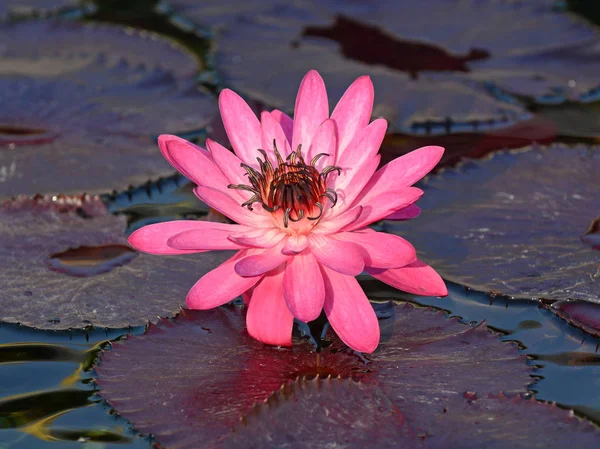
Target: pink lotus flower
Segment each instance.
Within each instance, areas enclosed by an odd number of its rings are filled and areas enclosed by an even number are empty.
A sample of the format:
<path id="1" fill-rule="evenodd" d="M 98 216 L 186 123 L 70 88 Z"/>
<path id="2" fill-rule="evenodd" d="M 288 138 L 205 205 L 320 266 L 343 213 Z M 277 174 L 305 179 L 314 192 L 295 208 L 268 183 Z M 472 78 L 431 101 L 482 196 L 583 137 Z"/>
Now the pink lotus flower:
<path id="1" fill-rule="evenodd" d="M 323 308 L 334 329 L 343 341 L 355 350 L 371 353 L 378 346 L 380 333 L 376 315 L 355 277 L 363 271 L 396 288 L 421 295 L 442 296 L 448 294 L 445 284 L 434 270 L 417 259 L 414 247 L 400 236 L 372 231 L 367 225 L 392 215 L 396 220 L 414 218 L 420 211 L 414 204 L 424 192 L 411 186 L 436 166 L 443 153 L 443 148 L 435 146 L 424 147 L 396 159 L 377 171 L 380 160 L 379 151 L 388 123 L 380 118 L 370 123 L 374 94 L 370 77 L 358 78 L 347 90 L 330 116 L 324 81 L 316 71 L 311 71 L 303 78 L 296 100 L 294 120 L 280 111 L 262 112 L 260 122 L 241 97 L 227 89 L 222 91 L 219 102 L 223 122 L 235 154 L 212 140 L 207 140 L 208 151 L 175 136 L 163 135 L 158 138 L 161 151 L 174 167 L 198 185 L 194 192 L 203 201 L 238 224 L 231 224 L 197 221 L 175 221 L 145 226 L 132 234 L 128 242 L 138 250 L 154 254 L 182 254 L 215 250 L 238 250 L 233 257 L 201 278 L 187 294 L 187 306 L 192 309 L 212 309 L 242 295 L 248 305 L 247 326 L 249 334 L 266 344 L 290 345 L 294 317 L 305 322 L 316 319 Z"/>

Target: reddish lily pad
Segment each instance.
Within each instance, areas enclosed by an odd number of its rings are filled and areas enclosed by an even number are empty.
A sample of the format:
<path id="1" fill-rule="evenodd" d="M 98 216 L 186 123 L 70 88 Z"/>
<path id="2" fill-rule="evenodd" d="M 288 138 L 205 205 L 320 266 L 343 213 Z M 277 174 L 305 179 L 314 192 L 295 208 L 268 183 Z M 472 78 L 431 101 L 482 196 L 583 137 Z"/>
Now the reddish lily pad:
<path id="1" fill-rule="evenodd" d="M 436 169 L 455 165 L 465 158 L 481 158 L 494 151 L 506 149 L 522 148 L 533 143 L 552 143 L 556 137 L 556 125 L 552 122 L 537 116 L 529 120 L 517 123 L 507 128 L 480 133 L 475 132 L 467 133 L 460 133 L 432 136 L 417 136 L 398 134 L 388 134 L 383 142 L 380 153 L 382 157 L 380 165 L 382 166 L 400 156 L 423 146 L 434 145 L 445 147 L 445 151 L 441 160 L 436 167 Z"/>
<path id="2" fill-rule="evenodd" d="M 392 131 L 414 134 L 440 134 L 459 132 L 486 131 L 511 126 L 516 122 L 532 117 L 521 106 L 500 101 L 488 94 L 487 90 L 475 83 L 443 73 L 437 79 L 424 74 L 414 79 L 408 72 L 379 66 L 374 70 L 374 66 L 351 58 L 341 53 L 339 43 L 323 37 L 303 36 L 303 32 L 310 24 L 326 26 L 333 18 L 328 18 L 309 10 L 298 10 L 293 7 L 274 9 L 274 13 L 247 17 L 236 23 L 234 27 L 222 31 L 217 38 L 215 61 L 225 83 L 255 99 L 278 108 L 287 108 L 294 104 L 294 99 L 288 88 L 291 79 L 301 79 L 302 75 L 312 68 L 318 68 L 327 85 L 329 95 L 333 98 L 340 98 L 346 88 L 355 78 L 370 73 L 377 90 L 373 114 L 389 119 Z M 277 76 L 270 76 L 259 67 L 279 66 Z M 363 28 L 347 31 L 348 35 L 360 36 L 365 32 Z M 247 64 L 254 59 L 257 65 Z"/>
<path id="3" fill-rule="evenodd" d="M 440 403 L 439 408 L 424 419 L 428 429 L 413 429 L 402 413 L 379 388 L 351 381 L 330 378 L 323 381 L 317 379 L 309 381 L 301 380 L 285 385 L 251 412 L 236 428 L 232 438 L 224 447 L 285 448 L 293 444 L 293 448 L 325 448 L 334 440 L 337 446 L 346 449 L 372 447 L 380 449 L 405 448 L 444 449 L 458 447 L 462 449 L 497 448 L 529 448 L 533 447 L 562 448 L 572 444 L 591 449 L 600 442 L 600 434 L 593 425 L 552 404 L 540 403 L 532 399 L 526 400 L 518 396 L 510 398 L 502 394 L 496 396 L 490 395 L 481 399 L 469 396 L 453 398 L 449 403 Z M 536 428 L 535 437 L 527 430 Z"/>
<path id="4" fill-rule="evenodd" d="M 172 168 L 160 155 L 153 137 L 162 132 L 182 132 L 198 129 L 209 122 L 215 110 L 215 102 L 211 95 L 198 90 L 191 75 L 199 69 L 193 56 L 169 41 L 152 34 L 130 31 L 122 27 L 47 21 L 35 21 L 0 28 L 0 102 L 3 106 L 0 111 L 0 174 L 1 196 L 42 192 L 98 192 L 140 183 L 150 178 L 172 173 Z"/>
<path id="5" fill-rule="evenodd" d="M 548 308 L 567 321 L 571 324 L 580 328 L 587 332 L 600 337 L 600 304 L 598 304 L 582 301 L 557 301 L 548 306 Z"/>
<path id="6" fill-rule="evenodd" d="M 596 218 L 590 225 L 587 231 L 581 237 L 582 241 L 592 247 L 593 249 L 600 250 L 600 218 Z"/>
<path id="7" fill-rule="evenodd" d="M 366 359 L 350 351 L 335 336 L 330 346 L 317 354 L 305 340 L 288 349 L 267 347 L 249 337 L 245 329 L 244 313 L 241 309 L 230 307 L 204 311 L 187 311 L 174 321 L 164 320 L 150 327 L 145 335 L 114 344 L 112 350 L 104 352 L 96 373 L 101 395 L 123 416 L 131 421 L 140 432 L 153 434 L 161 445 L 176 448 L 197 448 L 200 440 L 204 447 L 235 447 L 237 432 L 231 433 L 232 428 L 245 421 L 254 440 L 249 447 L 264 447 L 252 428 L 254 404 L 261 403 L 283 386 L 283 393 L 296 378 L 339 376 L 362 382 L 362 387 L 347 383 L 342 386 L 333 386 L 332 396 L 340 398 L 339 388 L 349 388 L 349 401 L 365 412 L 376 408 L 384 418 L 379 425 L 370 418 L 363 418 L 378 429 L 380 425 L 395 423 L 402 428 L 382 433 L 390 437 L 402 435 L 407 429 L 430 432 L 434 429 L 421 430 L 423 417 L 438 413 L 444 406 L 470 392 L 481 396 L 502 391 L 512 394 L 525 391 L 531 380 L 531 370 L 514 345 L 500 342 L 483 324 L 473 327 L 462 324 L 455 319 L 447 319 L 442 312 L 405 306 L 391 306 L 390 317 L 381 321 L 383 338 L 380 348 Z M 339 435 L 356 421 L 357 413 L 348 413 L 347 401 L 333 401 L 326 406 L 331 408 L 331 431 Z M 318 435 L 324 444 L 331 439 L 324 421 L 321 425 L 299 427 L 304 430 L 293 437 L 293 441 L 315 441 Z M 302 399 L 285 405 L 278 416 L 286 415 L 289 422 L 311 417 L 303 409 L 315 401 Z M 259 433 L 266 423 L 260 418 Z M 320 434 L 310 436 L 306 433 L 316 431 Z M 312 398 L 318 392 L 308 392 Z M 277 397 L 269 403 L 277 404 Z"/>
<path id="8" fill-rule="evenodd" d="M 426 193 L 419 203 L 422 213 L 418 219 L 397 224 L 387 223 L 386 228 L 409 238 L 421 252 L 419 257 L 433 266 L 446 279 L 480 291 L 527 299 L 577 299 L 600 303 L 600 254 L 581 241 L 580 236 L 597 216 L 600 209 L 598 194 L 600 190 L 600 149 L 595 147 L 554 145 L 546 148 L 535 147 L 519 152 L 498 152 L 485 161 L 466 163 L 455 170 L 448 170 L 427 179 L 423 186 Z"/>
<path id="9" fill-rule="evenodd" d="M 0 321 L 18 323 L 43 329 L 63 329 L 96 326 L 115 328 L 143 325 L 162 316 L 173 316 L 179 311 L 187 292 L 198 278 L 224 261 L 229 254 L 221 252 L 165 257 L 138 254 L 127 245 L 124 234 L 126 225 L 125 217 L 110 215 L 98 197 L 61 197 L 8 200 L 0 209 L 0 277 L 3 287 L 0 296 Z"/>
<path id="10" fill-rule="evenodd" d="M 540 0 L 533 2 L 501 0 L 482 7 L 480 1 L 386 2 L 308 1 L 292 3 L 274 0 L 245 2 L 236 1 L 196 3 L 190 0 L 170 0 L 174 9 L 201 26 L 219 28 L 216 49 L 216 64 L 225 82 L 253 97 L 277 107 L 288 107 L 294 100 L 287 88 L 290 79 L 299 79 L 309 68 L 317 68 L 324 76 L 333 97 L 339 96 L 352 79 L 367 73 L 372 75 L 378 94 L 374 115 L 383 115 L 391 121 L 396 131 L 415 133 L 480 132 L 509 126 L 529 116 L 519 101 L 521 97 L 543 104 L 554 104 L 569 101 L 589 102 L 598 100 L 600 61 L 598 54 L 600 39 L 594 27 L 556 8 L 554 0 Z M 444 21 L 432 23 L 430 19 L 431 10 Z M 278 67 L 277 73 L 264 67 Z"/>

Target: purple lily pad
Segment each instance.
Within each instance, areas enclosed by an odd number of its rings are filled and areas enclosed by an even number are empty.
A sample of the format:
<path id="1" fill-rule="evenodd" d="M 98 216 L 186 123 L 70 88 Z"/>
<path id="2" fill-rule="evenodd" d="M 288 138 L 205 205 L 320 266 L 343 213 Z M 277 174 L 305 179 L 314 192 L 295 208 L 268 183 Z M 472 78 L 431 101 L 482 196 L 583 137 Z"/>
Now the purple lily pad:
<path id="1" fill-rule="evenodd" d="M 497 448 L 529 448 L 533 447 L 562 448 L 574 443 L 574 437 L 578 447 L 593 448 L 600 440 L 598 430 L 591 424 L 552 404 L 540 403 L 533 399 L 525 400 L 518 396 L 510 398 L 502 394 L 483 398 L 455 398 L 448 403 L 441 404 L 426 420 L 428 431 L 415 431 L 406 421 L 401 409 L 397 408 L 379 388 L 347 380 L 329 378 L 324 381 L 317 379 L 309 381 L 301 380 L 285 385 L 252 411 L 236 428 L 231 440 L 224 447 L 275 448 L 293 447 L 298 449 L 328 447 L 334 440 L 337 447 L 346 449 L 372 447 L 381 449 L 404 448 L 444 449 L 458 447 L 462 449 Z M 536 430 L 535 437 L 528 431 L 533 426 Z"/>
<path id="2" fill-rule="evenodd" d="M 249 447 L 260 447 L 265 421 L 260 417 L 258 427 L 253 427 L 255 405 L 266 400 L 278 407 L 278 399 L 267 399 L 278 390 L 285 395 L 290 383 L 299 378 L 340 377 L 362 382 L 359 386 L 343 381 L 328 392 L 339 399 L 341 387 L 350 393 L 349 403 L 364 411 L 379 409 L 378 416 L 386 416 L 379 424 L 347 407 L 347 401 L 326 403 L 332 414 L 330 420 L 315 424 L 312 414 L 304 412 L 318 392 L 308 392 L 310 398 L 287 403 L 276 415 L 293 424 L 298 419 L 310 419 L 311 424 L 300 424 L 300 435 L 294 432 L 293 441 L 330 441 L 331 435 L 326 429 L 333 426 L 333 435 L 340 435 L 359 416 L 379 430 L 380 425 L 394 423 L 401 428 L 381 433 L 389 437 L 434 430 L 423 426 L 423 417 L 440 412 L 445 404 L 462 398 L 465 393 L 483 396 L 501 391 L 512 394 L 524 392 L 531 381 L 531 370 L 514 345 L 500 342 L 483 324 L 472 328 L 446 316 L 441 312 L 406 306 L 391 306 L 390 317 L 381 321 L 383 341 L 379 349 L 366 359 L 350 351 L 334 335 L 332 344 L 318 354 L 307 341 L 299 341 L 290 349 L 267 347 L 249 337 L 245 329 L 244 311 L 231 307 L 203 311 L 187 311 L 173 321 L 165 320 L 149 328 L 147 334 L 114 344 L 111 351 L 104 352 L 97 373 L 100 394 L 141 432 L 153 434 L 161 445 L 174 448 L 200 447 L 228 447 L 236 444 L 238 432 L 232 433 L 232 428 L 246 423 L 252 436 Z"/>
<path id="3" fill-rule="evenodd" d="M 596 218 L 590 225 L 587 231 L 581 236 L 581 240 L 585 243 L 592 247 L 593 249 L 600 250 L 600 218 Z"/>
<path id="4" fill-rule="evenodd" d="M 571 324 L 580 328 L 587 332 L 600 337 L 600 305 L 598 304 L 582 301 L 557 301 L 548 306 L 548 308 Z"/>
<path id="5" fill-rule="evenodd" d="M 26 16 L 35 14 L 40 15 L 46 15 L 67 8 L 78 7 L 82 2 L 79 0 L 0 0 L 0 19 L 8 15 L 13 16 Z"/>
<path id="6" fill-rule="evenodd" d="M 483 133 L 460 133 L 435 136 L 415 136 L 399 134 L 388 135 L 383 142 L 380 153 L 382 157 L 380 165 L 382 166 L 390 162 L 394 159 L 417 148 L 430 145 L 444 146 L 445 151 L 436 169 L 453 166 L 466 158 L 481 158 L 494 151 L 502 149 L 511 149 L 522 148 L 533 143 L 551 144 L 556 138 L 556 126 L 550 121 L 537 116 L 530 120 L 521 122 L 510 127 Z"/>
<path id="7" fill-rule="evenodd" d="M 323 74 L 333 98 L 338 97 L 355 77 L 365 74 L 372 75 L 377 92 L 374 115 L 383 115 L 391 121 L 394 130 L 416 134 L 438 134 L 492 130 L 509 126 L 530 116 L 515 97 L 525 96 L 530 101 L 554 104 L 568 100 L 588 102 L 597 100 L 600 38 L 595 28 L 555 8 L 555 0 L 519 1 L 498 1 L 483 5 L 478 0 L 460 1 L 438 0 L 434 2 L 359 2 L 340 0 L 324 2 L 313 0 L 292 3 L 275 0 L 244 2 L 236 1 L 196 3 L 190 0 L 170 0 L 174 9 L 204 27 L 220 28 L 217 37 L 216 64 L 226 83 L 254 98 L 277 107 L 289 107 L 295 101 L 288 87 L 291 80 L 300 79 L 309 68 L 316 68 Z M 431 22 L 431 10 L 444 21 Z"/>
<path id="8" fill-rule="evenodd" d="M 0 157 L 1 196 L 55 192 L 98 192 L 140 183 L 148 179 L 172 173 L 173 169 L 159 154 L 154 138 L 157 133 L 182 132 L 198 129 L 209 122 L 216 109 L 213 97 L 197 89 L 191 75 L 199 69 L 195 57 L 171 42 L 152 34 L 132 31 L 117 26 L 81 24 L 66 22 L 38 21 L 0 27 L 0 40 L 4 43 L 0 51 Z"/>
<path id="9" fill-rule="evenodd" d="M 98 197 L 71 197 L 61 196 L 18 199 L 5 202 L 0 209 L 0 277 L 3 287 L 0 296 L 0 321 L 18 323 L 42 329 L 63 329 L 96 326 L 115 328 L 143 325 L 162 316 L 173 316 L 180 311 L 187 292 L 200 276 L 214 268 L 229 256 L 228 251 L 168 257 L 138 254 L 127 245 L 124 233 L 126 225 L 125 217 L 110 215 Z"/>
<path id="10" fill-rule="evenodd" d="M 600 303 L 600 254 L 581 241 L 580 236 L 597 216 L 600 209 L 598 194 L 600 190 L 600 149 L 595 147 L 555 145 L 545 148 L 536 147 L 517 152 L 500 152 L 481 162 L 469 161 L 455 170 L 448 170 L 427 179 L 422 185 L 426 192 L 419 204 L 423 214 L 417 219 L 400 224 L 386 223 L 386 229 L 406 236 L 420 251 L 419 257 L 433 266 L 446 279 L 477 290 L 516 298 L 565 300 L 576 299 Z"/>

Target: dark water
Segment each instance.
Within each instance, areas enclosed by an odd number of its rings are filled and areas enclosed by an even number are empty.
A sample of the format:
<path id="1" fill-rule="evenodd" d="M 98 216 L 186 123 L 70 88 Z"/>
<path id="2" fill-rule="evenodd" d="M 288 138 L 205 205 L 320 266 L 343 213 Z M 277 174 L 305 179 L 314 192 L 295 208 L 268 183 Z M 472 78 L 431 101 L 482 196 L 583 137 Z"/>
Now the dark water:
<path id="1" fill-rule="evenodd" d="M 114 330 L 94 329 L 86 331 L 55 332 L 39 331 L 16 325 L 0 324 L 0 449 L 57 448 L 79 448 L 85 442 L 87 448 L 148 448 L 153 444 L 149 439 L 134 432 L 128 422 L 118 417 L 95 393 L 93 362 L 102 348 L 110 349 L 110 342 L 129 334 L 142 334 L 143 328 Z M 487 324 L 502 334 L 502 339 L 518 342 L 523 352 L 529 356 L 529 363 L 537 367 L 531 388 L 538 399 L 557 402 L 600 424 L 600 340 L 568 324 L 537 303 L 495 298 L 454 285 L 450 285 L 450 295 L 445 298 L 416 297 L 400 293 L 377 282 L 366 278 L 361 282 L 373 300 L 409 300 L 422 305 L 438 307 L 471 323 L 486 320 Z M 107 194 L 104 198 L 112 212 L 124 213 L 129 217 L 131 230 L 154 221 L 159 217 L 170 219 L 199 215 L 206 211 L 193 200 L 190 188 L 180 176 L 169 178 L 118 194 Z M 195 34 L 183 31 L 152 10 L 154 1 L 97 1 L 99 8 L 92 18 L 147 28 L 176 38 L 203 57 L 209 45 Z M 91 275 L 90 270 L 104 269 L 99 260 L 108 260 L 115 265 L 126 263 L 131 254 L 123 248 L 88 248 L 55 255 L 53 268 L 71 275 Z M 568 5 L 574 10 L 600 23 L 600 1 L 572 1 Z M 35 134 L 38 130 L 19 130 L 24 134 Z M 312 34 L 336 31 L 314 29 Z"/>

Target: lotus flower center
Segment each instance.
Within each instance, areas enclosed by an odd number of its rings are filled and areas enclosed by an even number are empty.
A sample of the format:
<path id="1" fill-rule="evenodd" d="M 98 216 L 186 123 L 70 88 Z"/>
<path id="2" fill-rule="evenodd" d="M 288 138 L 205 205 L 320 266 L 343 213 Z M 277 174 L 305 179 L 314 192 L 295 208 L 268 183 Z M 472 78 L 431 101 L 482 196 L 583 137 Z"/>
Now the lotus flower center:
<path id="1" fill-rule="evenodd" d="M 324 199 L 329 199 L 334 207 L 337 201 L 337 192 L 327 187 L 327 175 L 333 171 L 341 171 L 339 167 L 327 166 L 320 173 L 315 166 L 317 160 L 329 154 L 321 153 L 313 157 L 309 164 L 305 162 L 301 152 L 301 145 L 284 160 L 278 150 L 275 141 L 273 143 L 274 153 L 277 159 L 277 166 L 273 167 L 264 150 L 258 149 L 264 159 L 257 158 L 260 171 L 246 164 L 241 164 L 249 177 L 250 185 L 228 185 L 229 188 L 249 191 L 254 195 L 241 205 L 253 211 L 253 203 L 260 203 L 267 212 L 283 214 L 283 224 L 286 229 L 290 222 L 297 222 L 305 218 L 309 220 L 317 220 L 321 218 L 323 211 Z"/>

